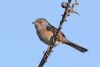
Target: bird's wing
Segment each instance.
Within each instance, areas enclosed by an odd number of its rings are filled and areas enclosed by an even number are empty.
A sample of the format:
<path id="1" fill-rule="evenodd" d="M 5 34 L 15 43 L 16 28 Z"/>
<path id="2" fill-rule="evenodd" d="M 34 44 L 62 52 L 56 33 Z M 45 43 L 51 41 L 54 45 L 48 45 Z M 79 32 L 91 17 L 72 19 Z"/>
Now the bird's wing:
<path id="1" fill-rule="evenodd" d="M 57 30 L 58 29 L 53 26 L 49 24 L 46 28 L 47 30 L 53 32 L 54 34 Z"/>
<path id="2" fill-rule="evenodd" d="M 56 34 L 57 28 L 49 24 L 46 28 L 47 30 L 53 32 L 55 34 Z M 65 36 L 60 30 L 60 34 L 61 33 L 64 38 Z"/>

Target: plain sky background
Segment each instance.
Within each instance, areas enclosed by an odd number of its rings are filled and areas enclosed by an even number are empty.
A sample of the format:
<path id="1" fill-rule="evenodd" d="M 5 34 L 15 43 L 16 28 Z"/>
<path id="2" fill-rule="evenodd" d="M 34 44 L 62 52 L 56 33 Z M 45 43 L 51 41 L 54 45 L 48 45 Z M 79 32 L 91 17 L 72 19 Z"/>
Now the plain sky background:
<path id="1" fill-rule="evenodd" d="M 61 3 L 62 2 L 67 0 L 0 0 L 0 67 L 37 67 L 43 55 L 43 51 L 44 51 L 49 47 L 42 42 L 41 42 L 37 36 L 36 31 L 32 23 L 37 18 L 41 18 L 41 17 L 46 19 L 53 25 L 57 27 L 58 27 L 59 23 L 59 22 L 61 19 L 61 14 L 63 14 L 64 9 L 62 9 L 60 5 Z M 53 52 L 48 59 L 48 62 L 43 66 L 46 67 L 89 67 L 100 67 L 100 24 L 100 0 L 79 0 L 79 4 L 81 5 L 75 7 L 75 8 L 78 12 L 81 15 L 79 16 L 72 14 L 71 15 L 68 19 L 68 23 L 64 23 L 62 30 L 68 39 L 76 43 L 89 49 L 89 51 L 88 52 L 83 54 L 76 50 L 68 46 L 64 45 L 59 45 L 59 46 L 54 48 L 53 51 Z M 71 0 L 73 1 L 75 0 Z"/>

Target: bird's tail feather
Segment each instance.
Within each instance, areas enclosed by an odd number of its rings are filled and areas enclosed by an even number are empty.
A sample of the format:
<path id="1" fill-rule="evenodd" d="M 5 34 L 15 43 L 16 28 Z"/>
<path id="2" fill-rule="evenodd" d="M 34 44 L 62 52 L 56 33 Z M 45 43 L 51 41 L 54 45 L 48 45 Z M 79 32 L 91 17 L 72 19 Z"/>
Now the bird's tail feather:
<path id="1" fill-rule="evenodd" d="M 88 51 L 89 50 L 85 48 L 76 44 L 72 42 L 68 42 L 70 43 L 64 43 L 78 50 L 83 53 Z"/>

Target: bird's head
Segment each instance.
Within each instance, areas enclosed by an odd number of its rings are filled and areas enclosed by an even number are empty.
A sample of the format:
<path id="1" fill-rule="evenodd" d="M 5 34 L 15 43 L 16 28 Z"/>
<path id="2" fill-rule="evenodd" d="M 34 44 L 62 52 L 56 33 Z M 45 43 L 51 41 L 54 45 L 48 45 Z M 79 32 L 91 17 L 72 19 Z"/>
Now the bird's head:
<path id="1" fill-rule="evenodd" d="M 35 19 L 37 20 L 31 24 L 34 24 L 37 30 L 38 28 L 39 30 L 43 28 L 47 28 L 45 27 L 49 25 L 49 24 L 47 20 L 43 18 L 37 18 L 39 19 Z"/>

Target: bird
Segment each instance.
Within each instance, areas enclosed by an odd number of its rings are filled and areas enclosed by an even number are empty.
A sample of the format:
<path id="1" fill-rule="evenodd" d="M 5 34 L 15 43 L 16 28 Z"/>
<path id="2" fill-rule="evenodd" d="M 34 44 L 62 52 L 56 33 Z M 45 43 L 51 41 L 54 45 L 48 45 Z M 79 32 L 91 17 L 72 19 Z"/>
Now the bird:
<path id="1" fill-rule="evenodd" d="M 50 24 L 46 19 L 42 18 L 38 18 L 35 20 L 36 21 L 31 23 L 35 26 L 37 34 L 40 40 L 46 44 L 50 46 L 51 45 L 53 44 L 49 44 L 51 43 L 52 36 L 53 37 L 57 31 L 57 28 Z M 83 53 L 87 52 L 89 50 L 87 49 L 72 42 L 66 38 L 63 32 L 59 31 L 57 37 L 56 43 L 54 44 L 53 45 L 56 45 L 57 43 L 57 45 L 61 43 L 64 44 L 68 45 Z"/>

